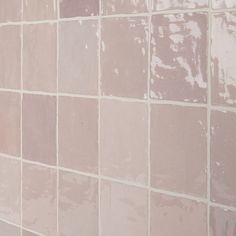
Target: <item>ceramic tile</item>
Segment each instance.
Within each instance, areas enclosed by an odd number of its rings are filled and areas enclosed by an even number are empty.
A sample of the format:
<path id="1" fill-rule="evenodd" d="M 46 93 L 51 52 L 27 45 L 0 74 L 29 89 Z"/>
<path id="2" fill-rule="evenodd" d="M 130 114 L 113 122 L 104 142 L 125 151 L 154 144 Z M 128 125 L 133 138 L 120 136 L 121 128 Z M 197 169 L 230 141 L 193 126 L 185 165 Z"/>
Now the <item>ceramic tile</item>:
<path id="1" fill-rule="evenodd" d="M 23 230 L 22 235 L 23 236 L 40 236 L 38 234 L 32 233 L 33 232 Z"/>
<path id="2" fill-rule="evenodd" d="M 212 0 L 212 4 L 213 8 L 218 9 L 231 8 L 235 8 L 236 6 L 236 1 L 234 0 Z"/>
<path id="3" fill-rule="evenodd" d="M 8 236 L 21 236 L 20 229 L 12 225 L 5 223 L 1 221 L 0 222 L 0 229 L 1 235 Z"/>
<path id="4" fill-rule="evenodd" d="M 20 20 L 21 12 L 21 0 L 0 0 L 0 22 L 9 22 L 18 21 Z"/>

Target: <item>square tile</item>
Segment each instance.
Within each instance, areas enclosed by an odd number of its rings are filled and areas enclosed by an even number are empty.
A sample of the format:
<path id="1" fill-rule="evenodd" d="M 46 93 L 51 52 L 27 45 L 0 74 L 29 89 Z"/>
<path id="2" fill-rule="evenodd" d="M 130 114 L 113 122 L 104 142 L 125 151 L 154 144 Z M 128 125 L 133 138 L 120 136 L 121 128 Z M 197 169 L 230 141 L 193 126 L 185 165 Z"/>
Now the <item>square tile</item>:
<path id="1" fill-rule="evenodd" d="M 218 208 L 212 207 L 210 210 L 210 236 L 234 236 L 236 232 L 236 212 L 233 212 L 229 210 Z"/>
<path id="2" fill-rule="evenodd" d="M 20 228 L 14 226 L 3 222 L 1 220 L 0 223 L 0 231 L 2 235 L 7 236 L 21 236 Z"/>
<path id="3" fill-rule="evenodd" d="M 236 6 L 236 0 L 212 0 L 212 4 L 213 8 L 217 9 L 221 8 L 225 9 L 223 8 L 235 8 Z"/>
<path id="4" fill-rule="evenodd" d="M 38 234 L 32 233 L 33 232 L 23 230 L 22 232 L 22 236 L 40 236 Z"/>
<path id="5" fill-rule="evenodd" d="M 20 21 L 21 15 L 21 0 L 0 0 L 0 22 L 5 22 Z"/>
<path id="6" fill-rule="evenodd" d="M 98 167 L 98 101 L 95 99 L 78 98 L 66 97 L 60 97 L 59 102 L 59 162 L 60 166 L 61 166 L 86 172 L 97 173 Z"/>
<path id="7" fill-rule="evenodd" d="M 59 189 L 59 236 L 73 235 L 98 236 L 98 180 L 94 178 L 79 175 L 72 173 L 62 171 L 60 172 Z M 73 221 L 76 219 L 76 223 Z"/>
<path id="8" fill-rule="evenodd" d="M 140 13 L 147 12 L 149 3 L 149 0 L 135 0 L 137 1 L 129 0 L 103 0 L 101 1 L 102 7 L 102 14 L 105 15 L 121 14 L 125 14 Z"/>
<path id="9" fill-rule="evenodd" d="M 2 157 L 0 155 L 0 218 L 12 222 L 16 224 L 20 224 L 20 212 L 21 192 L 21 170 L 20 161 Z"/>
<path id="10" fill-rule="evenodd" d="M 23 166 L 23 197 L 22 201 L 23 213 L 23 227 L 25 227 L 32 230 L 48 236 L 55 236 L 56 234 L 57 213 L 56 206 L 57 205 L 56 194 L 57 190 L 56 189 L 57 185 L 56 170 L 41 166 L 37 165 L 33 165 L 24 163 Z"/>
<path id="11" fill-rule="evenodd" d="M 188 194 L 204 197 L 206 196 L 207 184 L 207 177 L 206 173 L 207 165 L 207 110 L 204 108 L 175 106 L 173 105 L 152 105 L 151 110 L 151 145 L 150 150 L 151 154 L 151 185 L 154 187 L 166 190 Z"/>
<path id="12" fill-rule="evenodd" d="M 101 162 L 101 172 L 103 175 L 144 184 L 147 182 L 148 158 L 148 113 L 146 104 L 142 103 L 124 102 L 112 100 L 102 100 L 101 105 L 101 127 L 100 142 L 101 156 L 100 154 Z"/>
<path id="13" fill-rule="evenodd" d="M 147 191 L 143 189 L 135 187 L 107 181 L 103 181 L 101 184 L 101 236 L 109 236 L 113 235 L 122 236 L 148 236 L 148 231 L 147 210 L 148 196 Z"/>
<path id="14" fill-rule="evenodd" d="M 54 165 L 56 164 L 56 97 L 38 95 L 24 94 L 23 99 L 23 115 L 22 119 L 23 139 L 23 158 L 26 159 L 47 164 Z"/>
<path id="15" fill-rule="evenodd" d="M 212 45 L 211 53 L 212 85 L 212 103 L 216 105 L 231 105 L 236 106 L 236 50 L 236 37 L 235 39 L 236 31 L 236 12 L 232 13 L 217 13 L 212 16 L 212 33 L 211 37 Z"/>
<path id="16" fill-rule="evenodd" d="M 60 0 L 60 17 L 63 18 L 73 17 L 80 16 L 95 16 L 99 15 L 99 0 Z"/>
<path id="17" fill-rule="evenodd" d="M 101 38 L 102 42 L 101 49 L 101 86 L 102 94 L 105 95 L 123 97 L 129 97 L 142 98 L 146 97 L 147 91 L 147 79 L 148 75 L 147 71 L 148 67 L 148 22 L 146 17 L 131 17 L 129 18 L 123 17 L 121 18 L 110 18 L 102 19 L 102 26 Z"/>
<path id="18" fill-rule="evenodd" d="M 20 30 L 20 26 L 1 26 L 0 29 L 0 50 L 1 54 L 0 61 L 0 87 L 4 88 L 13 89 L 19 89 L 20 87 L 20 77 L 21 71 L 20 73 L 21 63 L 21 45 Z"/>
<path id="19" fill-rule="evenodd" d="M 207 207 L 205 204 L 190 200 L 186 199 L 169 196 L 162 194 L 151 192 L 151 236 L 171 236 L 175 235 L 182 236 L 207 236 Z"/>
<path id="20" fill-rule="evenodd" d="M 96 95 L 98 90 L 98 20 L 81 20 L 79 21 L 69 21 L 60 23 L 59 31 L 60 35 L 59 58 L 59 91 L 67 93 L 76 93 L 83 94 Z"/>
<path id="21" fill-rule="evenodd" d="M 44 24 L 38 24 L 24 25 L 23 34 L 24 41 L 23 46 L 23 85 L 25 90 L 31 90 L 47 92 L 56 92 L 57 62 L 57 43 L 56 24 L 50 24 L 46 23 Z"/>
<path id="22" fill-rule="evenodd" d="M 27 20 L 31 21 L 36 20 L 42 20 L 55 19 L 57 15 L 57 1 L 60 1 L 58 0 L 23 0 L 23 19 L 27 21 Z"/>
<path id="23" fill-rule="evenodd" d="M 236 160 L 235 156 L 236 150 L 236 114 L 232 112 L 213 111 L 211 117 L 211 200 L 227 205 L 236 206 L 236 187 L 235 183 L 236 177 L 236 170 L 235 172 Z"/>
<path id="24" fill-rule="evenodd" d="M 15 156 L 20 156 L 20 115 L 21 111 L 20 102 L 20 94 L 8 92 L 0 92 L 0 131 L 1 129 L 0 136 L 0 152 L 3 153 Z"/>
<path id="25" fill-rule="evenodd" d="M 156 15 L 152 16 L 151 25 L 151 69 L 150 94 L 151 98 L 162 100 L 168 100 L 206 103 L 207 99 L 207 36 L 208 26 L 206 13 L 187 13 L 185 14 L 178 14 Z"/>

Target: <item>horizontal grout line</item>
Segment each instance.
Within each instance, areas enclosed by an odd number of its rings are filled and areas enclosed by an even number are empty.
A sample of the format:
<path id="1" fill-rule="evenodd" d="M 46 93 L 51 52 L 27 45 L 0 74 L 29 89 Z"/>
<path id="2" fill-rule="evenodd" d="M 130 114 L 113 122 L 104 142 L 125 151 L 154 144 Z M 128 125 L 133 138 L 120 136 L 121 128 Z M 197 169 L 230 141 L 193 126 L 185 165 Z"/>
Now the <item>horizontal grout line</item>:
<path id="1" fill-rule="evenodd" d="M 235 212 L 236 212 L 236 207 L 230 206 L 229 206 L 222 204 L 210 201 L 209 204 L 211 207 L 215 207 L 223 209 L 228 210 Z"/>

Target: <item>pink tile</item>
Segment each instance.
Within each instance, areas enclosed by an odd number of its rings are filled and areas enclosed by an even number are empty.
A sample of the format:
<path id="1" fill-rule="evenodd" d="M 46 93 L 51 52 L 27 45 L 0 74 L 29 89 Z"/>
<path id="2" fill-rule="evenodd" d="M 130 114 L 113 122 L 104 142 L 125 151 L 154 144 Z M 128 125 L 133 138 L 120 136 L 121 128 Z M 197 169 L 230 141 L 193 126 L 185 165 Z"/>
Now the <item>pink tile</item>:
<path id="1" fill-rule="evenodd" d="M 96 95 L 98 90 L 98 24 L 98 20 L 84 20 L 82 21 L 75 21 L 61 22 L 59 30 L 60 35 L 59 58 L 59 88 L 60 92 L 73 93 L 87 94 L 92 95 Z"/>
<path id="2" fill-rule="evenodd" d="M 56 92 L 57 62 L 57 55 L 56 32 L 56 24 L 50 24 L 46 23 L 44 24 L 38 24 L 24 25 L 24 31 L 23 38 L 24 36 L 23 55 L 23 77 L 24 89 L 28 90 L 32 90 L 48 92 Z"/>
<path id="3" fill-rule="evenodd" d="M 206 174 L 207 162 L 207 110 L 203 108 L 197 108 L 168 105 L 152 105 L 151 110 L 151 181 L 151 185 L 157 188 L 204 197 L 206 196 L 207 178 Z"/>
<path id="4" fill-rule="evenodd" d="M 148 37 L 148 23 L 146 17 L 132 17 L 128 18 L 124 17 L 122 18 L 107 18 L 102 20 L 102 33 L 101 38 L 102 42 L 101 55 L 101 76 L 102 94 L 112 96 L 127 97 L 144 98 L 147 92 L 147 69 L 148 55 L 147 51 Z"/>
<path id="5" fill-rule="evenodd" d="M 56 97 L 48 96 L 36 95 L 24 94 L 23 99 L 23 115 L 22 119 L 23 139 L 23 158 L 34 161 L 42 162 L 46 164 L 56 165 Z"/>
<path id="6" fill-rule="evenodd" d="M 147 191 L 143 189 L 125 185 L 113 182 L 103 181 L 101 185 L 101 236 L 112 236 L 110 235 L 118 236 L 147 236 L 148 229 L 147 228 L 148 225 L 147 220 L 147 204 L 148 200 L 147 195 Z"/>
<path id="7" fill-rule="evenodd" d="M 186 199 L 174 197 L 152 192 L 151 195 L 151 236 L 187 236 L 207 236 L 207 208 L 205 204 Z"/>
<path id="8" fill-rule="evenodd" d="M 21 178 L 20 165 L 20 161 L 15 160 L 6 158 L 0 156 L 0 219 L 4 219 L 17 224 L 20 224 L 20 206 L 21 196 L 20 198 L 21 192 Z"/>
<path id="9" fill-rule="evenodd" d="M 18 21 L 20 20 L 21 12 L 21 0 L 0 0 L 0 22 L 5 22 Z"/>
<path id="10" fill-rule="evenodd" d="M 23 167 L 23 197 L 22 201 L 23 207 L 23 226 L 27 228 L 45 235 L 50 236 L 56 236 L 56 225 L 57 219 L 56 212 L 57 214 L 56 205 L 57 204 L 56 197 L 56 188 L 57 184 L 56 177 L 56 170 L 44 167 L 38 165 L 24 164 Z"/>
<path id="11" fill-rule="evenodd" d="M 57 15 L 57 1 L 60 1 L 58 0 L 45 0 L 41 1 L 37 0 L 23 0 L 23 19 L 26 20 L 32 21 L 33 20 L 42 20 L 55 19 Z"/>
<path id="12" fill-rule="evenodd" d="M 59 102 L 59 160 L 60 166 L 87 172 L 97 173 L 98 165 L 98 103 L 96 99 L 77 98 L 67 97 L 60 97 Z"/>
<path id="13" fill-rule="evenodd" d="M 217 9 L 221 8 L 225 9 L 223 8 L 232 8 L 236 7 L 236 0 L 212 0 L 212 1 L 213 8 L 217 8 Z"/>
<path id="14" fill-rule="evenodd" d="M 99 15 L 99 0 L 60 0 L 60 17 L 63 18 L 81 16 L 94 16 Z"/>
<path id="15" fill-rule="evenodd" d="M 151 29 L 151 75 L 150 94 L 152 98 L 162 100 L 169 100 L 206 103 L 207 97 L 207 29 L 208 31 L 207 17 L 207 13 L 188 13 L 184 14 L 179 14 L 157 15 L 152 16 Z"/>
<path id="16" fill-rule="evenodd" d="M 236 40 L 235 36 L 236 32 L 236 13 L 215 13 L 212 18 L 212 33 L 211 37 L 212 43 L 211 56 L 212 64 L 212 103 L 218 105 L 232 105 L 236 106 L 236 63 L 235 65 L 236 57 Z"/>
<path id="17" fill-rule="evenodd" d="M 148 114 L 146 104 L 142 103 L 124 102 L 108 100 L 103 100 L 101 103 L 101 132 L 100 136 L 101 160 L 101 171 L 103 175 L 140 183 L 145 184 L 147 180 L 148 146 Z"/>
<path id="18" fill-rule="evenodd" d="M 59 235 L 62 236 L 83 235 L 88 236 L 98 236 L 98 180 L 93 178 L 79 175 L 73 173 L 65 172 L 60 172 L 59 189 Z"/>
<path id="19" fill-rule="evenodd" d="M 5 88 L 13 89 L 17 89 L 20 88 L 20 76 L 21 52 L 20 31 L 20 26 L 4 26 L 0 27 L 0 50 L 1 54 L 0 61 L 0 87 Z"/>
<path id="20" fill-rule="evenodd" d="M 1 221 L 0 222 L 0 229 L 1 235 L 8 236 L 21 236 L 20 228 L 18 228 L 12 225 L 5 223 Z"/>
<path id="21" fill-rule="evenodd" d="M 102 0 L 101 5 L 102 3 L 102 14 L 105 15 L 121 14 L 125 14 L 138 13 L 147 12 L 148 8 L 149 0 L 135 0 L 137 1 L 129 0 Z"/>
<path id="22" fill-rule="evenodd" d="M 40 235 L 27 231 L 23 230 L 22 235 L 23 236 L 38 236 Z"/>
<path id="23" fill-rule="evenodd" d="M 20 156 L 20 102 L 20 94 L 8 92 L 0 92 L 0 146 L 0 152 L 3 153 L 12 155 L 16 156 Z"/>
<path id="24" fill-rule="evenodd" d="M 232 236 L 236 235 L 236 212 L 234 212 L 224 209 L 216 208 L 212 207 L 210 213 L 210 232 L 211 232 L 210 236 Z"/>
<path id="25" fill-rule="evenodd" d="M 214 201 L 228 205 L 236 206 L 236 184 L 235 186 L 236 174 L 235 170 L 236 162 L 235 154 L 236 152 L 236 114 L 232 112 L 227 112 L 213 111 L 211 118 L 211 197 L 212 201 Z"/>

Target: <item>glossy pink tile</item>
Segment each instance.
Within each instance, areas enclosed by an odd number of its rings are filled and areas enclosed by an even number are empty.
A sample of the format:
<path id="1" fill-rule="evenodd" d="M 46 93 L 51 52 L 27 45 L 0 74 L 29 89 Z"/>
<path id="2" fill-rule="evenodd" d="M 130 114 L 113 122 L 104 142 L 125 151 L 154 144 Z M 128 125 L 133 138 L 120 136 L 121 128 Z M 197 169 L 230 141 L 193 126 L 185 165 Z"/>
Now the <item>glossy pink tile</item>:
<path id="1" fill-rule="evenodd" d="M 23 36 L 24 41 L 23 46 L 23 85 L 25 90 L 30 90 L 48 92 L 56 92 L 57 62 L 57 43 L 56 24 L 51 24 L 45 23 L 43 24 L 36 24 L 24 25 Z"/>
<path id="2" fill-rule="evenodd" d="M 101 103 L 101 127 L 100 142 L 101 156 L 100 154 L 101 162 L 101 173 L 104 175 L 125 180 L 144 184 L 147 182 L 148 152 L 148 113 L 146 104 L 142 103 L 123 102 L 111 100 L 103 100 Z"/>
<path id="3" fill-rule="evenodd" d="M 62 236 L 82 235 L 89 236 L 98 236 L 98 180 L 93 178 L 80 175 L 72 173 L 62 171 L 60 172 L 59 189 L 59 235 Z"/>
<path id="4" fill-rule="evenodd" d="M 194 195 L 204 197 L 206 196 L 207 180 L 206 170 L 207 168 L 207 110 L 203 108 L 191 107 L 186 107 L 170 105 L 152 105 L 151 110 L 151 145 L 150 149 L 151 161 L 151 185 L 154 187 L 166 190 Z"/>
<path id="5" fill-rule="evenodd" d="M 8 236 L 21 236 L 20 228 L 18 228 L 14 226 L 1 221 L 0 222 L 0 229 L 1 235 Z"/>
<path id="6" fill-rule="evenodd" d="M 227 8 L 235 8 L 236 6 L 236 1 L 234 0 L 212 0 L 212 4 L 213 8 L 219 9 L 220 8 L 224 9 Z"/>
<path id="7" fill-rule="evenodd" d="M 6 158 L 0 156 L 0 219 L 4 219 L 17 224 L 20 224 L 20 207 L 21 199 L 20 195 L 21 191 L 21 176 L 20 161 L 15 160 Z"/>
<path id="8" fill-rule="evenodd" d="M 85 20 L 81 21 L 75 21 L 61 22 L 59 29 L 60 36 L 59 53 L 59 91 L 67 93 L 75 93 L 92 95 L 96 95 L 98 90 L 98 24 L 98 20 Z"/>
<path id="9" fill-rule="evenodd" d="M 103 95 L 125 97 L 129 97 L 142 98 L 146 97 L 147 91 L 147 72 L 148 52 L 147 54 L 148 46 L 148 22 L 146 17 L 123 17 L 121 18 L 107 18 L 102 20 L 101 45 L 101 89 Z"/>
<path id="10" fill-rule="evenodd" d="M 63 18 L 81 16 L 94 16 L 99 15 L 99 0 L 60 0 L 60 17 Z"/>
<path id="11" fill-rule="evenodd" d="M 236 212 L 233 212 L 229 210 L 212 207 L 210 213 L 210 236 L 232 236 L 236 235 Z"/>
<path id="12" fill-rule="evenodd" d="M 182 198 L 169 196 L 162 194 L 151 192 L 151 236 L 187 236 L 207 236 L 207 207 L 205 204 Z"/>
<path id="13" fill-rule="evenodd" d="M 103 181 L 101 187 L 101 236 L 109 236 L 113 235 L 120 236 L 129 236 L 133 235 L 138 236 L 147 236 L 148 229 L 147 214 L 147 191 L 143 189 L 135 187 L 125 185 L 113 182 Z"/>
<path id="14" fill-rule="evenodd" d="M 0 50 L 1 54 L 0 59 L 0 87 L 4 88 L 13 89 L 19 89 L 20 87 L 20 73 L 21 57 L 21 53 L 20 30 L 20 26 L 1 26 L 0 29 Z"/>
<path id="15" fill-rule="evenodd" d="M 236 189 L 235 185 L 236 175 L 235 169 L 236 163 L 235 152 L 236 154 L 236 114 L 232 112 L 213 111 L 211 117 L 211 200 L 228 205 L 236 206 Z"/>
<path id="16" fill-rule="evenodd" d="M 186 13 L 184 14 L 178 14 L 156 15 L 152 16 L 151 25 L 151 69 L 150 94 L 151 98 L 162 100 L 169 100 L 206 103 L 207 97 L 207 34 L 208 26 L 206 13 Z"/>
<path id="17" fill-rule="evenodd" d="M 96 99 L 79 98 L 65 97 L 60 97 L 59 102 L 59 162 L 60 166 L 61 166 L 81 171 L 93 173 L 97 173 L 98 167 L 98 103 Z"/>
<path id="18" fill-rule="evenodd" d="M 0 153 L 3 153 L 16 156 L 20 156 L 20 102 L 20 94 L 8 92 L 0 92 Z"/>
<path id="19" fill-rule="evenodd" d="M 56 164 L 56 97 L 38 95 L 24 94 L 23 99 L 22 119 L 23 141 L 23 158 L 26 159 L 47 164 L 54 165 Z"/>
<path id="20" fill-rule="evenodd" d="M 50 236 L 55 236 L 56 234 L 57 211 L 56 208 L 57 203 L 56 196 L 56 189 L 57 185 L 56 176 L 56 170 L 41 166 L 37 165 L 33 165 L 24 163 L 23 166 L 23 197 L 22 201 L 23 207 L 23 226 L 27 228 L 45 235 Z"/>
<path id="21" fill-rule="evenodd" d="M 211 37 L 212 43 L 211 55 L 212 77 L 212 103 L 216 105 L 231 105 L 236 106 L 236 63 L 235 65 L 236 57 L 236 40 L 235 36 L 236 32 L 236 12 L 232 13 L 217 13 L 212 16 L 212 33 Z"/>
<path id="22" fill-rule="evenodd" d="M 21 12 L 21 0 L 0 0 L 0 22 L 7 22 L 18 21 L 20 20 Z"/>

